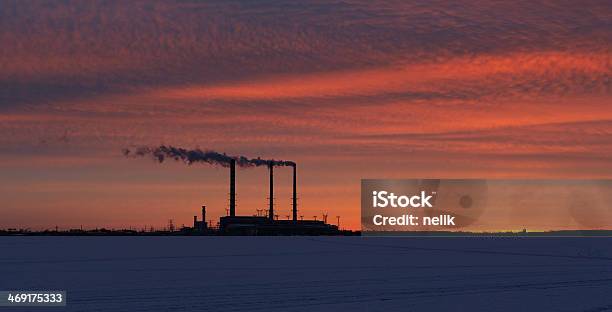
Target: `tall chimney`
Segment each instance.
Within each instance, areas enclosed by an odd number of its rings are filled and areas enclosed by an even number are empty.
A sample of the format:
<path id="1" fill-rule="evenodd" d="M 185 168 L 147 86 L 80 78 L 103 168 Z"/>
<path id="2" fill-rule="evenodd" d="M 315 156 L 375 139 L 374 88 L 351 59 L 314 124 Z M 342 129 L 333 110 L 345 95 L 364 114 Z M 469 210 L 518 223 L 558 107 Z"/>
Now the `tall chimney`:
<path id="1" fill-rule="evenodd" d="M 233 159 L 231 159 L 230 164 L 230 212 L 230 216 L 233 217 L 235 216 L 235 179 L 236 161 Z"/>
<path id="2" fill-rule="evenodd" d="M 270 185 L 269 192 L 269 218 L 272 222 L 274 219 L 274 215 L 273 206 L 274 204 L 273 199 L 274 195 L 273 188 L 273 164 L 269 164 L 269 170 L 270 176 L 269 181 Z"/>
<path id="3" fill-rule="evenodd" d="M 204 204 L 202 207 L 202 221 L 205 222 L 206 220 L 206 207 Z"/>
<path id="4" fill-rule="evenodd" d="M 293 167 L 293 220 L 294 222 L 297 221 L 297 196 L 296 183 L 296 164 L 294 164 Z"/>

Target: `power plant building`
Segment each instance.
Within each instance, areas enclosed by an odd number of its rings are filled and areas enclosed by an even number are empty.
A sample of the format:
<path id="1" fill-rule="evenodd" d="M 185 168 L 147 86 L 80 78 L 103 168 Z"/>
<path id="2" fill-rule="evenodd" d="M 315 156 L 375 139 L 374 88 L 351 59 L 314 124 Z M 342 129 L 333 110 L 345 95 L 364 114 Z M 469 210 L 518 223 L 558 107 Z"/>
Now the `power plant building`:
<path id="1" fill-rule="evenodd" d="M 230 175 L 229 215 L 220 218 L 219 225 L 219 234 L 224 235 L 339 235 L 340 232 L 337 226 L 328 224 L 323 221 L 313 220 L 297 220 L 297 169 L 295 164 L 292 165 L 293 173 L 292 220 L 276 220 L 274 212 L 274 163 L 268 164 L 269 176 L 269 203 L 268 216 L 237 216 L 235 203 L 236 199 L 236 164 L 235 160 L 230 160 Z M 206 232 L 208 227 L 205 221 L 205 205 L 202 208 L 202 221 L 197 221 L 197 217 L 194 215 L 194 231 Z"/>

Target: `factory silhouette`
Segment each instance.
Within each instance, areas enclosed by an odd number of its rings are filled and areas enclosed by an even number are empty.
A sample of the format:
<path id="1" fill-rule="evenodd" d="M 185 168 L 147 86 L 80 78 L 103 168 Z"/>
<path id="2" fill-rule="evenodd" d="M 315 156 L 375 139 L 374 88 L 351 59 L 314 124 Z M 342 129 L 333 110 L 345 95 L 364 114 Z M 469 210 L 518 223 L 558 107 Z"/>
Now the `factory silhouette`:
<path id="1" fill-rule="evenodd" d="M 198 162 L 229 167 L 229 204 L 228 215 L 220 217 L 217 227 L 206 221 L 206 206 L 201 207 L 201 221 L 196 214 L 193 219 L 193 227 L 180 229 L 184 234 L 195 235 L 341 235 L 354 234 L 352 231 L 339 231 L 339 225 L 328 224 L 325 216 L 323 220 L 308 220 L 298 219 L 297 194 L 297 164 L 291 161 L 267 160 L 258 158 L 252 159 L 242 156 L 230 156 L 212 151 L 190 150 L 168 146 L 162 146 L 155 148 L 141 147 L 133 151 L 125 148 L 124 155 L 128 157 L 133 156 L 139 157 L 149 155 L 161 163 L 166 159 L 181 160 L 190 165 Z M 243 167 L 267 166 L 269 173 L 269 205 L 266 215 L 237 215 L 236 208 L 236 165 Z M 274 210 L 274 167 L 291 167 L 293 171 L 293 177 L 292 218 L 287 220 L 280 220 Z"/>
<path id="2" fill-rule="evenodd" d="M 297 210 L 297 165 L 292 165 L 293 177 L 292 219 L 287 220 L 280 220 L 274 211 L 274 164 L 268 164 L 269 178 L 269 206 L 267 210 L 267 215 L 257 215 L 253 216 L 245 215 L 238 215 L 236 211 L 236 160 L 230 160 L 229 173 L 230 177 L 229 182 L 229 215 L 220 217 L 218 225 L 218 228 L 212 227 L 206 221 L 206 206 L 202 206 L 202 214 L 200 222 L 197 216 L 194 216 L 194 222 L 192 230 L 193 234 L 230 235 L 341 235 L 345 231 L 340 231 L 337 225 L 326 224 L 326 220 L 306 220 L 298 219 Z"/>

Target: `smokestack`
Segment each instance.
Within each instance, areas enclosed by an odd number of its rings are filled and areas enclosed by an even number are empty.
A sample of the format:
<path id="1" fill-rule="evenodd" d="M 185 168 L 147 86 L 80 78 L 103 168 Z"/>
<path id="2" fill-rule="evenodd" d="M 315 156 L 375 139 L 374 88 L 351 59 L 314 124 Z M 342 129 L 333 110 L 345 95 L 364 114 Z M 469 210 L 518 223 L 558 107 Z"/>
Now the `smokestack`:
<path id="1" fill-rule="evenodd" d="M 206 207 L 204 204 L 202 207 L 202 221 L 205 222 L 206 218 Z"/>
<path id="2" fill-rule="evenodd" d="M 273 201 L 274 192 L 273 191 L 273 165 L 271 162 L 269 165 L 269 170 L 270 176 L 269 181 L 270 185 L 269 192 L 269 218 L 272 222 L 274 220 Z"/>
<path id="3" fill-rule="evenodd" d="M 293 220 L 294 222 L 297 221 L 297 202 L 296 177 L 296 166 L 298 165 L 294 164 L 293 167 Z"/>
<path id="4" fill-rule="evenodd" d="M 235 180 L 236 160 L 231 158 L 230 163 L 230 212 L 230 216 L 233 217 L 235 216 Z"/>

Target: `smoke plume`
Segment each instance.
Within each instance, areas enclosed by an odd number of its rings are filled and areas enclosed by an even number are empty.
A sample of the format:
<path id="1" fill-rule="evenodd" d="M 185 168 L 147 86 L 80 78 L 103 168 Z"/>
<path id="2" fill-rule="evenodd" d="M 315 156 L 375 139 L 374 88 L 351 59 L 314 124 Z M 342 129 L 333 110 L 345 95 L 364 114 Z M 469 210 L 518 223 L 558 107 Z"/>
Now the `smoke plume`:
<path id="1" fill-rule="evenodd" d="M 237 165 L 241 167 L 267 166 L 271 165 L 276 166 L 295 166 L 295 162 L 291 161 L 255 158 L 248 158 L 244 156 L 231 156 L 211 150 L 187 149 L 163 145 L 158 147 L 139 147 L 132 149 L 123 149 L 123 154 L 127 157 L 143 157 L 150 156 L 161 163 L 168 159 L 178 161 L 182 161 L 189 165 L 196 163 L 205 163 L 227 167 L 229 166 L 232 159 L 235 160 Z"/>

